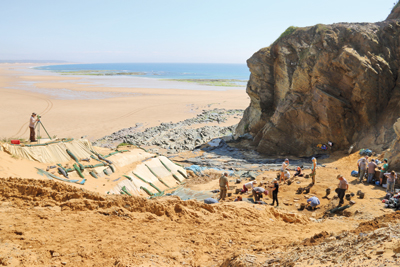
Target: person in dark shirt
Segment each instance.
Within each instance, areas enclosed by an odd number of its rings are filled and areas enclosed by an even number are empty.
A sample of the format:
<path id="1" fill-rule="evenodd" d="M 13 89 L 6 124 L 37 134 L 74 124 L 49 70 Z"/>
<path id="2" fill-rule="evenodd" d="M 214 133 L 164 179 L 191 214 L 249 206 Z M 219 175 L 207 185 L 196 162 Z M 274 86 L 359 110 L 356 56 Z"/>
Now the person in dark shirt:
<path id="1" fill-rule="evenodd" d="M 271 205 L 273 206 L 276 200 L 276 206 L 279 206 L 278 198 L 279 186 L 278 180 L 274 179 L 273 181 L 274 183 L 272 191 L 273 195 L 273 203 Z"/>

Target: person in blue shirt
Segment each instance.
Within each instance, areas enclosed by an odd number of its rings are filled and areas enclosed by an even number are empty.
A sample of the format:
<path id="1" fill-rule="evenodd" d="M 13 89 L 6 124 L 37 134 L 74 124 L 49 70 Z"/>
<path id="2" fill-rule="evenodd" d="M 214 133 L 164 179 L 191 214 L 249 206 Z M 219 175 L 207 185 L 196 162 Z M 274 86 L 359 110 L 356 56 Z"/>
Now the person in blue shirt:
<path id="1" fill-rule="evenodd" d="M 312 197 L 307 200 L 307 204 L 309 204 L 312 210 L 315 210 L 318 205 L 320 205 L 320 203 L 319 199 L 315 196 Z"/>

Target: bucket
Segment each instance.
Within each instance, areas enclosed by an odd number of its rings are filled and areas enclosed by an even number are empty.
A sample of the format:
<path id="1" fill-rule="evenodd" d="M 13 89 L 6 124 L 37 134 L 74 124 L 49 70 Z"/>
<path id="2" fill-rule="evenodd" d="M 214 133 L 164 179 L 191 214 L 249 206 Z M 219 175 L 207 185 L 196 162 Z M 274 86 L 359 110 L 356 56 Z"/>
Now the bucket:
<path id="1" fill-rule="evenodd" d="M 20 144 L 20 140 L 11 140 L 11 144 Z"/>

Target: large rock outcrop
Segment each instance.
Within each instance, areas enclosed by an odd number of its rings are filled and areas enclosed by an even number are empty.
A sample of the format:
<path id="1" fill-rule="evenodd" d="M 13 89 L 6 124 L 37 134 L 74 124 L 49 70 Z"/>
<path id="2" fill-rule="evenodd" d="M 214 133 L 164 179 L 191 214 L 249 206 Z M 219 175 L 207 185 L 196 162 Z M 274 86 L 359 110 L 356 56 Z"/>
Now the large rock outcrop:
<path id="1" fill-rule="evenodd" d="M 389 148 L 396 136 L 392 126 L 399 116 L 400 106 L 399 62 L 400 56 L 400 7 L 396 6 L 385 21 L 374 23 L 341 23 L 301 28 L 290 27 L 270 46 L 255 53 L 247 62 L 251 75 L 247 87 L 247 92 L 251 99 L 251 104 L 246 110 L 236 131 L 238 135 L 249 131 L 255 135 L 254 144 L 259 152 L 271 155 L 284 155 L 307 156 L 314 155 L 316 144 L 333 141 L 339 149 L 346 149 L 353 144 L 358 148 L 366 147 L 378 150 Z"/>

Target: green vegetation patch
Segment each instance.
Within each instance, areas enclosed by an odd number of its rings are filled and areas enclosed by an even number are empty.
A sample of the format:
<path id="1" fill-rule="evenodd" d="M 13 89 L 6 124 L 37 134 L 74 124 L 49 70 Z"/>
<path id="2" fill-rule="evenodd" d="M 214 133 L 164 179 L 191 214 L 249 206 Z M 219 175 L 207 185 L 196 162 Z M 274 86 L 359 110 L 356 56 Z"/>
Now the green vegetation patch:
<path id="1" fill-rule="evenodd" d="M 210 86 L 215 86 L 234 87 L 242 87 L 246 86 L 247 80 L 227 79 L 164 79 L 167 80 L 171 81 L 188 82 L 193 83 Z"/>
<path id="2" fill-rule="evenodd" d="M 59 73 L 62 75 L 82 75 L 101 76 L 119 76 L 123 75 L 130 76 L 135 76 L 146 75 L 146 73 L 144 72 L 126 72 L 107 70 L 81 70 L 77 71 L 57 71 L 57 73 Z"/>
<path id="3" fill-rule="evenodd" d="M 119 144 L 118 144 L 117 148 L 125 146 L 131 146 L 131 144 L 123 142 Z"/>
<path id="4" fill-rule="evenodd" d="M 299 28 L 295 26 L 291 26 L 287 28 L 279 37 L 275 42 L 276 42 L 282 38 L 290 35 L 298 29 Z"/>

